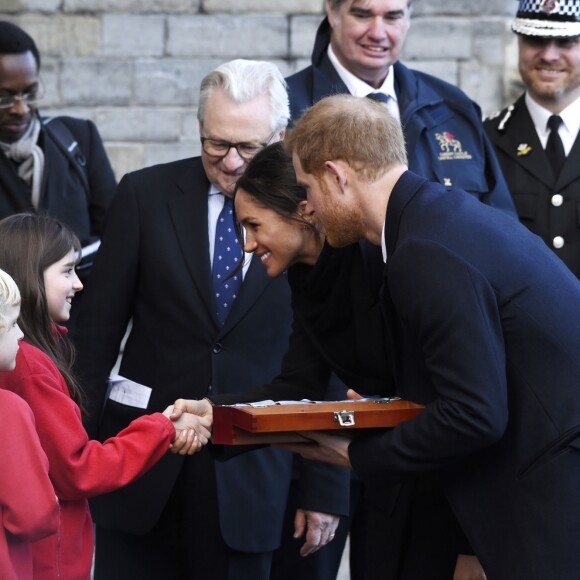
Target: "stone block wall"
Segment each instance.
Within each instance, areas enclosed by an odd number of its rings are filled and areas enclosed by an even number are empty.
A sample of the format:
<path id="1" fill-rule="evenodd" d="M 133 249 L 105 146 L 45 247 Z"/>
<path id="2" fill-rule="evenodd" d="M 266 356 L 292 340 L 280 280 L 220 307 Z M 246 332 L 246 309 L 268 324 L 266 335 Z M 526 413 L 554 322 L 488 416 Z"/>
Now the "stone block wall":
<path id="1" fill-rule="evenodd" d="M 47 91 L 41 109 L 44 114 L 66 114 L 92 119 L 98 126 L 118 177 L 129 171 L 145 166 L 198 154 L 200 149 L 196 113 L 199 83 L 202 77 L 220 63 L 236 58 L 254 58 L 274 61 L 286 76 L 308 64 L 316 29 L 324 13 L 325 0 L 0 0 L 0 19 L 11 20 L 29 32 L 37 40 L 43 58 L 41 77 Z M 431 73 L 459 86 L 481 105 L 484 114 L 489 114 L 507 104 L 520 89 L 515 64 L 515 43 L 509 24 L 517 6 L 515 1 L 416 0 L 413 21 L 402 59 L 409 66 Z"/>

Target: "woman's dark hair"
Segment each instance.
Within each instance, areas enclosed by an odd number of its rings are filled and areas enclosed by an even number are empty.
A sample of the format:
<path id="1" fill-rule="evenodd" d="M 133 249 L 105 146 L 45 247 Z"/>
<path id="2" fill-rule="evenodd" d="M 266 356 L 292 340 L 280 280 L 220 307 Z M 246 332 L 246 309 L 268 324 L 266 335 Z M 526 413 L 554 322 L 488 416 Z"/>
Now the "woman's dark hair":
<path id="1" fill-rule="evenodd" d="M 63 258 L 72 250 L 80 254 L 81 247 L 78 238 L 70 230 L 57 220 L 48 216 L 29 214 L 16 214 L 0 220 L 0 267 L 11 275 L 20 289 L 21 297 L 21 307 L 19 325 L 26 341 L 40 349 L 52 359 L 63 376 L 73 400 L 84 410 L 82 392 L 72 372 L 74 360 L 74 348 L 68 337 L 55 331 L 54 323 L 49 314 L 44 281 L 45 270 Z"/>
<path id="2" fill-rule="evenodd" d="M 23 54 L 29 51 L 32 53 L 37 65 L 37 70 L 40 71 L 40 67 L 41 61 L 39 51 L 34 40 L 23 30 L 11 22 L 5 21 L 0 21 L 0 55 L 6 55 Z"/>
<path id="3" fill-rule="evenodd" d="M 314 226 L 298 216 L 300 202 L 306 200 L 306 190 L 297 184 L 295 173 L 290 155 L 285 151 L 281 142 L 276 142 L 261 150 L 249 163 L 243 174 L 237 182 L 236 187 L 236 193 L 240 188 L 251 195 L 259 205 L 272 210 L 282 217 L 291 220 L 299 221 L 317 231 Z"/>

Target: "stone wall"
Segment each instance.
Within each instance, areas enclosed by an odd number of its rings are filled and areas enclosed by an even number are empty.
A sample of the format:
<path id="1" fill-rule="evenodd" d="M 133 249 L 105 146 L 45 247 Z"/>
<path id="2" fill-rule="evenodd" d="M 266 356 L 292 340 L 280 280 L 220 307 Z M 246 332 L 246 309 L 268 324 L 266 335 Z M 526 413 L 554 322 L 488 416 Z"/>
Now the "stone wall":
<path id="1" fill-rule="evenodd" d="M 46 96 L 42 104 L 42 114 L 66 114 L 93 119 L 104 139 L 117 175 L 148 165 L 199 154 L 199 134 L 195 115 L 199 82 L 204 75 L 220 63 L 239 57 L 272 60 L 286 75 L 308 65 L 315 32 L 324 12 L 325 0 L 0 0 L 0 18 L 11 20 L 29 32 L 37 41 L 43 59 L 41 77 L 46 89 Z M 417 0 L 414 17 L 402 60 L 412 67 L 431 73 L 459 86 L 481 105 L 484 114 L 488 114 L 508 103 L 519 89 L 515 67 L 515 42 L 508 26 L 517 6 L 515 1 Z"/>

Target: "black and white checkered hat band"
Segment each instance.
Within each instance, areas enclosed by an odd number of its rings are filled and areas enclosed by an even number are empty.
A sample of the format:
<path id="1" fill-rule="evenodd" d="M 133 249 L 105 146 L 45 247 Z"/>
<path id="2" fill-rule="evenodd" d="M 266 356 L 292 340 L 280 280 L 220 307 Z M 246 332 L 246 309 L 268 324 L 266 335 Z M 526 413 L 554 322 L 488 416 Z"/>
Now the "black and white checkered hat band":
<path id="1" fill-rule="evenodd" d="M 567 15 L 572 20 L 580 18 L 580 2 L 577 0 L 519 0 L 518 16 L 523 16 L 527 14 L 531 17 L 545 17 L 552 18 L 557 15 L 566 17 Z"/>
<path id="2" fill-rule="evenodd" d="M 546 37 L 565 37 L 580 36 L 580 0 L 519 0 L 519 9 L 511 28 L 515 32 L 524 35 Z"/>

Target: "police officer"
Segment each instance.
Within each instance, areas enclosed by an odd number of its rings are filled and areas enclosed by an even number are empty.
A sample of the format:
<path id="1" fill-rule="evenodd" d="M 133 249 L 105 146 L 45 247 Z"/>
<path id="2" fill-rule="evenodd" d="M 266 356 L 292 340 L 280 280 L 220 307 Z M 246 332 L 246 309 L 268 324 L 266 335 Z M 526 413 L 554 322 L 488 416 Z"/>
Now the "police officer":
<path id="1" fill-rule="evenodd" d="M 515 203 L 521 222 L 542 238 L 576 275 L 580 276 L 580 142 L 578 136 L 580 125 L 580 3 L 573 0 L 520 0 L 518 12 L 511 28 L 517 36 L 519 51 L 519 70 L 526 89 L 517 101 L 483 124 L 492 142 Z"/>

